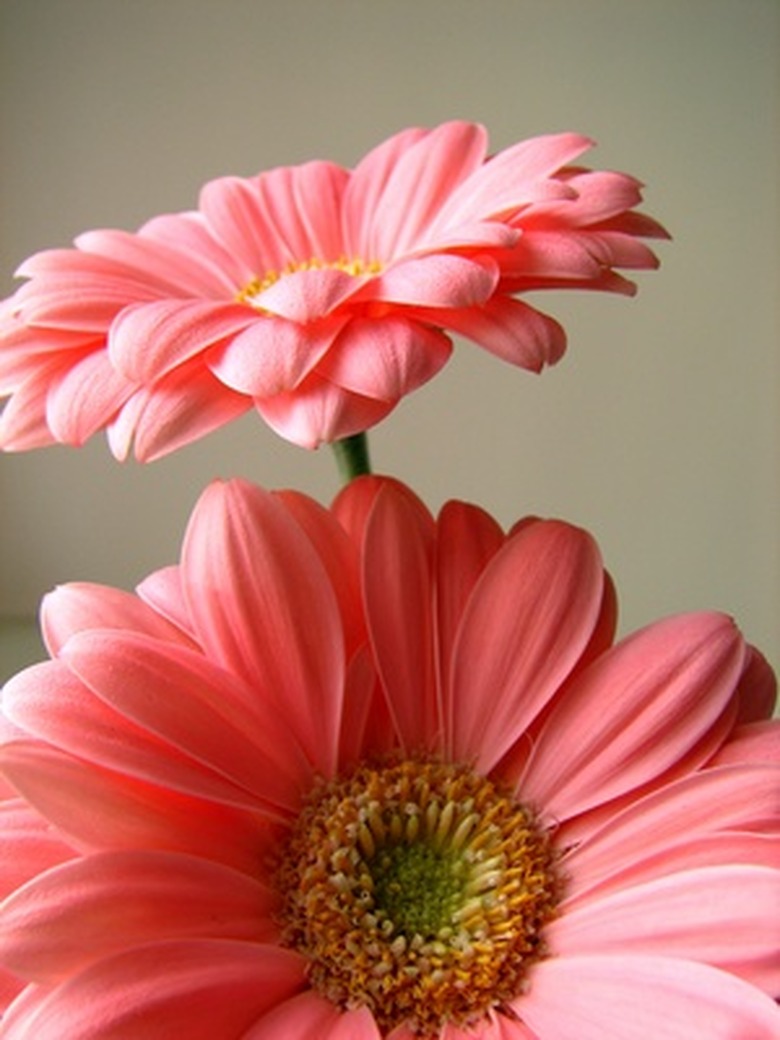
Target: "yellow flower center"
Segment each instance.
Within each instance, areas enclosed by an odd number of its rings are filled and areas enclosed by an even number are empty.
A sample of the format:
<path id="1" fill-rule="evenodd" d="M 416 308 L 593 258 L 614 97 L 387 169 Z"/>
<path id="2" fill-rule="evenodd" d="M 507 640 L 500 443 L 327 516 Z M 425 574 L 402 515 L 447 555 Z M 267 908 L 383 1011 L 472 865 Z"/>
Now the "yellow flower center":
<path id="1" fill-rule="evenodd" d="M 350 776 L 321 784 L 301 814 L 288 844 L 278 878 L 282 901 L 283 942 L 308 957 L 310 984 L 340 1008 L 368 1006 L 383 1032 L 402 1024 L 420 1036 L 435 1037 L 446 1022 L 465 1027 L 521 993 L 530 966 L 545 954 L 542 928 L 554 915 L 561 889 L 554 847 L 532 811 L 468 768 L 431 762 L 408 761 L 381 767 L 363 766 Z"/>
<path id="2" fill-rule="evenodd" d="M 306 260 L 289 262 L 281 270 L 269 270 L 262 275 L 254 278 L 237 293 L 236 302 L 254 305 L 255 298 L 283 277 L 303 271 L 328 269 L 341 271 L 356 277 L 379 274 L 383 268 L 382 262 L 375 260 L 368 261 L 358 258 L 342 257 L 336 260 L 328 261 L 313 257 Z"/>

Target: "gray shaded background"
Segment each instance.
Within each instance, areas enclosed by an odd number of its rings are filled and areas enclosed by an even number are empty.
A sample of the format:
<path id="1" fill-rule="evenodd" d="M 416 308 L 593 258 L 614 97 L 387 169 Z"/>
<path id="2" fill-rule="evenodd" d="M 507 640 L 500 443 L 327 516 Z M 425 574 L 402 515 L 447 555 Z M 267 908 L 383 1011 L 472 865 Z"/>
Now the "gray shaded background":
<path id="1" fill-rule="evenodd" d="M 323 157 L 350 165 L 379 140 L 408 124 L 432 125 L 453 116 L 485 122 L 496 150 L 532 134 L 570 129 L 588 133 L 600 142 L 588 162 L 634 173 L 647 183 L 645 209 L 666 224 L 676 240 L 660 247 L 662 271 L 640 275 L 638 299 L 557 293 L 536 298 L 567 325 L 571 348 L 561 364 L 540 377 L 514 370 L 463 342 L 445 372 L 407 400 L 371 437 L 375 468 L 404 478 L 435 508 L 450 496 L 477 500 L 507 524 L 522 514 L 557 515 L 586 526 L 597 536 L 621 594 L 623 631 L 676 611 L 713 607 L 731 612 L 776 665 L 780 663 L 778 567 L 778 70 L 780 7 L 775 0 L 397 0 L 0 0 L 0 104 L 2 149 L 0 279 L 10 293 L 15 265 L 35 249 L 68 244 L 79 231 L 102 226 L 133 228 L 157 212 L 192 208 L 202 181 L 226 173 L 250 175 L 265 167 Z M 251 416 L 165 460 L 147 466 L 113 461 L 101 436 L 83 450 L 59 448 L 0 459 L 0 616 L 6 618 L 4 672 L 39 654 L 28 627 L 10 621 L 33 616 L 42 593 L 62 580 L 89 579 L 130 587 L 150 570 L 175 559 L 188 512 L 210 477 L 241 474 L 270 486 L 296 486 L 327 502 L 339 487 L 330 452 L 307 453 L 280 440 Z"/>

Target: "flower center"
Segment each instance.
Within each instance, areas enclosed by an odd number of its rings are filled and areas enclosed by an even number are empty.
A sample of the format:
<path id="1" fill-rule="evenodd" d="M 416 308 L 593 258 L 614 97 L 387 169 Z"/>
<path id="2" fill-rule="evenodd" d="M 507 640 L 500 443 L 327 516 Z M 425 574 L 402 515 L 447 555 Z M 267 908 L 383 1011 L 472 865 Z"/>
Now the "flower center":
<path id="1" fill-rule="evenodd" d="M 554 847 L 532 811 L 468 768 L 431 762 L 406 761 L 382 767 L 363 766 L 350 776 L 325 783 L 316 790 L 295 825 L 277 878 L 283 901 L 283 941 L 308 957 L 310 984 L 339 1007 L 368 1006 L 383 1032 L 402 1024 L 420 1036 L 435 1037 L 446 1022 L 465 1027 L 521 993 L 530 966 L 546 953 L 541 930 L 554 914 L 561 890 Z"/>
<path id="2" fill-rule="evenodd" d="M 237 293 L 236 302 L 255 305 L 255 298 L 283 277 L 303 271 L 314 270 L 337 270 L 356 277 L 379 274 L 384 266 L 377 260 L 366 261 L 360 258 L 342 257 L 336 260 L 328 261 L 313 257 L 307 260 L 289 262 L 280 270 L 269 270 L 262 275 L 254 278 Z"/>

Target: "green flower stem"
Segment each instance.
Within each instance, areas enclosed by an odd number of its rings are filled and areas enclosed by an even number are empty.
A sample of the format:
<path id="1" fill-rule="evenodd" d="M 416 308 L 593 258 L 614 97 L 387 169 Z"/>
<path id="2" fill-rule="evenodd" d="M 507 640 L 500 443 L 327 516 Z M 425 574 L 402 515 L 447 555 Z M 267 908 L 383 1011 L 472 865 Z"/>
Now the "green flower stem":
<path id="1" fill-rule="evenodd" d="M 365 433 L 360 433 L 332 443 L 340 475 L 345 484 L 359 476 L 371 473 L 367 437 Z"/>

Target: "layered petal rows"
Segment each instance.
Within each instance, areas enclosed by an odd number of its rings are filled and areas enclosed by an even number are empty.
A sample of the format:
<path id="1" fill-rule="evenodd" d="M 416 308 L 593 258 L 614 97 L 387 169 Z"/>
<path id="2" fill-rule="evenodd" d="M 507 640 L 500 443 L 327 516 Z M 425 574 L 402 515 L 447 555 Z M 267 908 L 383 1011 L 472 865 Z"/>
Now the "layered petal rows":
<path id="1" fill-rule="evenodd" d="M 18 451 L 58 442 L 79 445 L 104 428 L 115 456 L 152 460 L 195 440 L 253 408 L 282 436 L 308 448 L 364 431 L 386 416 L 399 400 L 428 380 L 448 361 L 452 334 L 463 335 L 505 361 L 536 371 L 560 358 L 566 344 L 562 326 L 517 296 L 545 288 L 575 288 L 633 293 L 634 285 L 615 270 L 652 268 L 657 259 L 640 239 L 665 235 L 658 223 L 637 212 L 641 186 L 630 176 L 572 165 L 592 143 L 580 134 L 564 133 L 529 139 L 489 157 L 482 126 L 453 121 L 429 130 L 409 129 L 380 144 L 351 170 L 323 161 L 270 170 L 252 178 L 224 177 L 204 186 L 197 210 L 153 218 L 136 233 L 102 229 L 80 235 L 73 247 L 34 254 L 17 271 L 28 280 L 0 308 L 0 396 L 9 397 L 0 420 L 0 447 Z"/>
<path id="2" fill-rule="evenodd" d="M 3 855 L 0 954 L 3 1040 L 160 1040 L 180 1033 L 196 1040 L 263 1040 L 280 1037 L 468 1040 L 646 1040 L 647 1036 L 766 1040 L 780 1036 L 778 949 L 780 781 L 778 725 L 767 720 L 775 683 L 766 663 L 723 614 L 699 613 L 663 620 L 614 645 L 615 598 L 595 543 L 585 532 L 560 521 L 526 520 L 506 534 L 482 509 L 451 501 L 435 519 L 409 489 L 388 479 L 367 477 L 348 485 L 329 511 L 298 493 L 269 493 L 242 481 L 211 485 L 195 508 L 178 565 L 155 573 L 130 594 L 90 584 L 63 585 L 43 601 L 42 629 L 52 659 L 16 675 L 3 689 L 0 764 L 8 786 L 0 815 Z M 557 853 L 557 907 L 519 990 L 469 1021 L 443 1019 L 435 1031 L 420 1029 L 414 1007 L 387 1026 L 381 1002 L 341 1003 L 320 987 L 307 955 L 284 928 L 284 899 L 274 868 L 314 789 L 378 761 L 426 762 L 473 771 L 533 811 Z"/>

